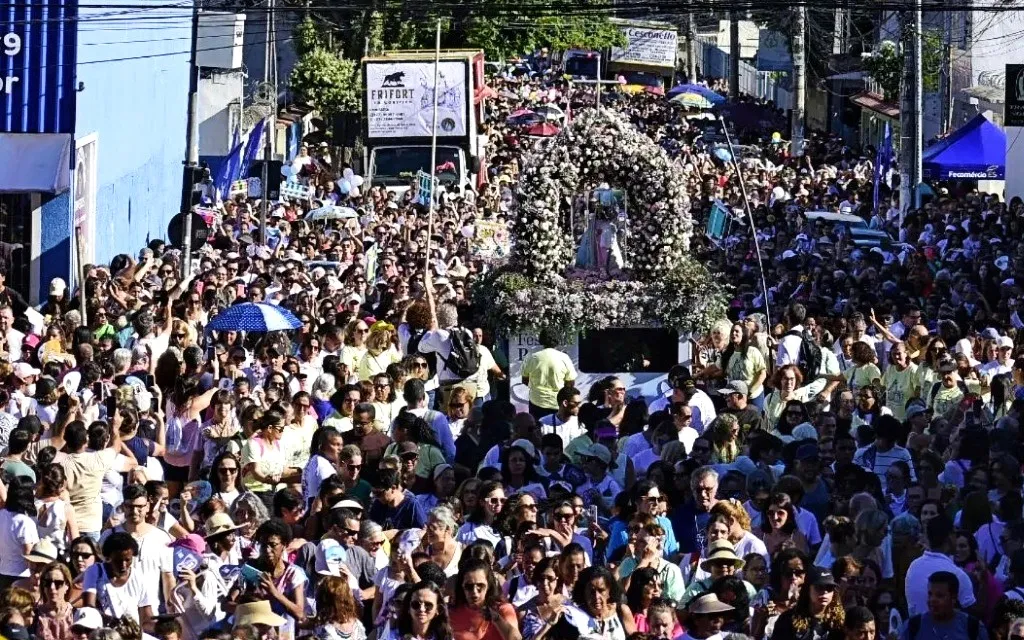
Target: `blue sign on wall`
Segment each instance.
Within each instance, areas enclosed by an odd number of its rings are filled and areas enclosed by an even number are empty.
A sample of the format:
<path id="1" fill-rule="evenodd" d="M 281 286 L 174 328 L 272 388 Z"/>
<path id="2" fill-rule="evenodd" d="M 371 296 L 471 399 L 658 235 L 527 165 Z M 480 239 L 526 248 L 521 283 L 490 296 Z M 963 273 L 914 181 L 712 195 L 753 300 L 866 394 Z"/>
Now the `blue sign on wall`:
<path id="1" fill-rule="evenodd" d="M 0 132 L 15 133 L 74 133 L 78 0 L 0 0 Z"/>

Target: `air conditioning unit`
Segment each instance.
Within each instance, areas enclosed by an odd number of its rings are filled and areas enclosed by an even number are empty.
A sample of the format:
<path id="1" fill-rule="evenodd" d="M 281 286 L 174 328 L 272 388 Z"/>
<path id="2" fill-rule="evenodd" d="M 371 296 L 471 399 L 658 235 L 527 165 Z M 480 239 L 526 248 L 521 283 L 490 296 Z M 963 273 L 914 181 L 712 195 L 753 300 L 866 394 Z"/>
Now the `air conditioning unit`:
<path id="1" fill-rule="evenodd" d="M 237 69 L 242 67 L 242 63 L 245 17 L 245 13 L 215 12 L 205 11 L 199 14 L 198 42 L 196 58 L 198 66 L 204 68 L 229 69 Z"/>

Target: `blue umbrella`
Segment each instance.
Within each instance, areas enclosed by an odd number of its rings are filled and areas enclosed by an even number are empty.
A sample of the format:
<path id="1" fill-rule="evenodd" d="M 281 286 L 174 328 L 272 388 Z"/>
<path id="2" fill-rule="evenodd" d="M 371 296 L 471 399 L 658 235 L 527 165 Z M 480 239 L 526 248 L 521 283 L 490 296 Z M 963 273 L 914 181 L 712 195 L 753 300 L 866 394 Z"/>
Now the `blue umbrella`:
<path id="1" fill-rule="evenodd" d="M 681 93 L 695 93 L 701 95 L 713 104 L 720 104 L 726 101 L 725 97 L 709 88 L 703 85 L 690 83 L 678 85 L 672 88 L 666 95 L 669 99 Z"/>
<path id="2" fill-rule="evenodd" d="M 206 329 L 222 331 L 238 331 L 264 333 L 266 332 L 291 330 L 299 328 L 302 323 L 288 310 L 274 305 L 263 303 L 241 303 L 229 307 L 220 312 L 208 325 Z"/>

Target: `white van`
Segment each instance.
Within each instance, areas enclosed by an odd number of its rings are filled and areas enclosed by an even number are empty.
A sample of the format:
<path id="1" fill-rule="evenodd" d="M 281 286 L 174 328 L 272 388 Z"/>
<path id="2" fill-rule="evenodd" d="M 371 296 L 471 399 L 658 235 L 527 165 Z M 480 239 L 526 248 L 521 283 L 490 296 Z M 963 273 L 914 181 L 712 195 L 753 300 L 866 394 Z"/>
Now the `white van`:
<path id="1" fill-rule="evenodd" d="M 689 336 L 670 329 L 646 328 L 614 328 L 587 332 L 578 336 L 575 342 L 557 347 L 570 357 L 578 373 L 575 385 L 585 399 L 591 386 L 607 376 L 615 375 L 627 386 L 627 395 L 632 398 L 643 397 L 648 403 L 669 391 L 667 373 L 672 366 L 681 363 L 687 365 L 691 363 L 692 343 Z M 521 371 L 526 357 L 542 348 L 535 336 L 519 335 L 509 338 L 510 399 L 519 411 L 527 411 L 529 401 L 529 388 L 522 383 Z"/>

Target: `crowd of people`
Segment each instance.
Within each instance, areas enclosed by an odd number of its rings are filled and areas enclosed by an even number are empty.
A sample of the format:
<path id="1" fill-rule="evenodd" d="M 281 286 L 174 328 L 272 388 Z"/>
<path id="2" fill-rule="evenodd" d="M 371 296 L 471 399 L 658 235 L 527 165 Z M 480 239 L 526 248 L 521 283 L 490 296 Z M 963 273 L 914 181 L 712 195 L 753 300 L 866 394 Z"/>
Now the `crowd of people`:
<path id="1" fill-rule="evenodd" d="M 579 390 L 573 363 L 545 333 L 521 372 L 531 402 L 519 409 L 508 401 L 506 357 L 474 313 L 470 292 L 490 265 L 472 252 L 473 225 L 479 218 L 504 223 L 517 209 L 516 178 L 524 153 L 544 145 L 505 120 L 509 114 L 544 103 L 558 104 L 565 117 L 593 102 L 592 92 L 550 79 L 496 78 L 490 124 L 491 164 L 484 188 L 443 190 L 433 218 L 413 197 L 351 183 L 343 195 L 336 185 L 345 167 L 322 148 L 303 148 L 290 173 L 316 190 L 314 202 L 275 204 L 262 232 L 256 202 L 242 197 L 226 201 L 193 270 L 183 269 L 181 252 L 156 239 L 136 255 L 88 266 L 82 292 L 53 279 L 46 302 L 35 309 L 0 279 L 0 447 L 0 635 L 17 640 L 289 640 L 392 640 L 643 640 L 951 638 L 1018 640 L 1024 635 L 1024 531 L 1020 434 L 1024 397 L 1024 292 L 1020 207 L 957 185 L 902 215 L 887 189 L 874 212 L 871 157 L 824 135 L 813 136 L 799 158 L 768 130 L 736 129 L 737 141 L 760 151 L 735 162 L 716 153 L 709 123 L 652 94 L 608 95 L 604 107 L 619 110 L 685 167 L 695 220 L 702 221 L 716 199 L 738 214 L 722 240 L 696 240 L 692 249 L 737 287 L 728 315 L 693 343 L 693 360 L 672 367 L 663 397 L 631 397 L 627 379 L 612 376 Z M 210 319 L 238 302 L 263 302 L 291 310 L 302 325 L 292 332 L 210 331 Z M 892 241 L 859 247 L 845 227 L 807 221 L 809 209 L 857 214 Z M 350 204 L 359 215 L 326 224 L 306 220 L 309 209 Z M 752 227 L 764 259 L 761 274 Z M 746 103 L 771 115 L 773 105 Z"/>

